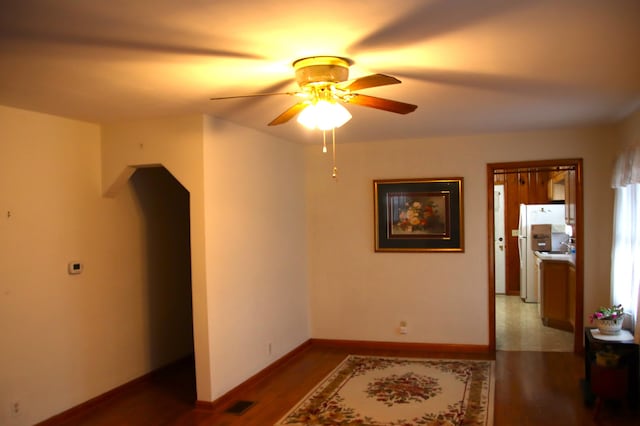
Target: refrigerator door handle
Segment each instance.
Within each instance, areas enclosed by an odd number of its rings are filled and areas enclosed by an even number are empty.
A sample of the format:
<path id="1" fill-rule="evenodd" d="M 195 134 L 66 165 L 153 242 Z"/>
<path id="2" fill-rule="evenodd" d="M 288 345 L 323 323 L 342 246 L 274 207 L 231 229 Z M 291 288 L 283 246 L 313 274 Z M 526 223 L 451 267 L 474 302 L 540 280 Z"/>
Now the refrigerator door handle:
<path id="1" fill-rule="evenodd" d="M 523 262 L 524 258 L 523 253 L 523 243 L 526 244 L 526 237 L 520 237 L 519 236 L 518 241 L 519 262 L 521 268 L 524 268 L 525 266 Z"/>

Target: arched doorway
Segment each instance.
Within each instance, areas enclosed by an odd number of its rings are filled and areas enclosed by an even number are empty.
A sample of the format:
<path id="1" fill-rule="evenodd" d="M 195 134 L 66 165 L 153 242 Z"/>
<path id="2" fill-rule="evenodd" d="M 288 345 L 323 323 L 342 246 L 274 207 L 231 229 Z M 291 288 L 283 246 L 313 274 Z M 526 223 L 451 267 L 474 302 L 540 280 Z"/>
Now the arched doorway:
<path id="1" fill-rule="evenodd" d="M 193 385 L 179 388 L 189 394 L 180 396 L 195 401 L 195 380 L 192 294 L 191 277 L 190 213 L 189 192 L 166 168 L 159 166 L 137 167 L 129 181 L 137 198 L 143 224 L 146 266 L 142 272 L 147 286 L 146 296 L 148 307 L 147 318 L 149 340 L 149 357 L 150 365 L 156 368 L 177 364 L 188 372 L 193 379 Z"/>

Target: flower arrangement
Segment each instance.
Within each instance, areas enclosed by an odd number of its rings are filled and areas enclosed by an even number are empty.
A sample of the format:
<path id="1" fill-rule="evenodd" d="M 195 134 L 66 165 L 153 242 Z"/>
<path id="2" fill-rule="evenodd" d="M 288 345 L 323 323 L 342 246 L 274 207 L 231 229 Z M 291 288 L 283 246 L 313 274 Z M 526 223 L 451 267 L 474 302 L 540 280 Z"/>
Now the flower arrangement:
<path id="1" fill-rule="evenodd" d="M 423 204 L 422 202 L 416 200 L 405 203 L 405 209 L 399 210 L 399 219 L 397 226 L 404 231 L 412 232 L 417 231 L 424 231 L 428 226 L 432 225 L 432 222 L 437 220 L 439 212 L 437 206 L 434 202 L 427 202 Z"/>
<path id="2" fill-rule="evenodd" d="M 589 315 L 590 322 L 594 322 L 596 320 L 614 320 L 622 318 L 625 314 L 624 309 L 621 304 L 608 307 L 601 307 L 593 313 Z"/>

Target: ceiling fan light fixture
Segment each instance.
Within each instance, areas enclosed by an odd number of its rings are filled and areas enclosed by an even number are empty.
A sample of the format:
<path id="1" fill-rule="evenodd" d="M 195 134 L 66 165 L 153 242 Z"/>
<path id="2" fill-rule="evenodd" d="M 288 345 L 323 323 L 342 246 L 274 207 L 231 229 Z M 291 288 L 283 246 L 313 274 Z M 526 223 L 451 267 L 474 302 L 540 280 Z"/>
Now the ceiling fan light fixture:
<path id="1" fill-rule="evenodd" d="M 318 100 L 315 104 L 311 104 L 304 109 L 298 116 L 297 121 L 305 127 L 310 129 L 331 130 L 340 127 L 350 120 L 353 117 L 345 107 L 337 103 L 324 100 Z"/>
<path id="2" fill-rule="evenodd" d="M 309 105 L 298 114 L 297 119 L 298 123 L 311 130 L 316 129 L 316 120 L 314 112 L 314 105 Z"/>
<path id="3" fill-rule="evenodd" d="M 321 84 L 341 82 L 347 80 L 349 75 L 349 68 L 354 62 L 347 58 L 331 56 L 315 56 L 299 59 L 293 62 L 297 82 L 300 87 L 304 87 L 308 84 L 322 83 Z"/>
<path id="4" fill-rule="evenodd" d="M 333 103 L 321 100 L 316 105 L 317 127 L 321 130 L 329 130 L 341 127 L 353 117 L 346 108 L 338 103 Z"/>
<path id="5" fill-rule="evenodd" d="M 299 59 L 292 63 L 295 73 L 295 78 L 301 90 L 297 92 L 261 93 L 252 95 L 211 98 L 213 100 L 278 95 L 294 95 L 300 97 L 300 101 L 291 106 L 270 122 L 268 126 L 280 125 L 288 122 L 297 116 L 297 120 L 300 124 L 309 129 L 320 129 L 323 134 L 323 152 L 327 152 L 326 141 L 326 131 L 332 131 L 333 157 L 333 166 L 332 177 L 337 178 L 335 129 L 347 123 L 352 117 L 350 113 L 341 103 L 347 103 L 402 114 L 407 114 L 414 111 L 418 106 L 398 101 L 360 94 L 354 92 L 364 89 L 402 83 L 397 78 L 383 74 L 373 74 L 349 80 L 349 67 L 354 64 L 353 60 L 344 57 L 334 56 L 312 56 Z"/>

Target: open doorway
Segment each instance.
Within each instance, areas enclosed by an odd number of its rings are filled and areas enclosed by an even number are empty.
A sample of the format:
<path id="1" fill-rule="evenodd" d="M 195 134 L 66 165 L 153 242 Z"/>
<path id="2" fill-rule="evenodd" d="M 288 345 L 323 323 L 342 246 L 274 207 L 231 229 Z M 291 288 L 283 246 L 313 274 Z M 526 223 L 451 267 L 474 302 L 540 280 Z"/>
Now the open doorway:
<path id="1" fill-rule="evenodd" d="M 191 271 L 189 193 L 165 167 L 138 167 L 129 180 L 137 197 L 144 228 L 146 267 L 142 273 L 147 284 L 146 302 L 148 307 L 147 314 L 147 322 L 149 329 L 149 362 L 153 370 L 169 371 L 181 378 L 184 383 L 174 387 L 180 399 L 192 402 L 196 400 Z"/>
<path id="2" fill-rule="evenodd" d="M 525 301 L 521 291 L 518 228 L 520 204 L 543 204 L 550 203 L 563 204 L 566 222 L 575 241 L 576 254 L 571 270 L 567 269 L 566 298 L 565 305 L 567 314 L 566 323 L 572 328 L 569 338 L 573 340 L 571 347 L 574 352 L 581 352 L 583 345 L 582 331 L 583 327 L 583 272 L 582 167 L 582 159 L 567 159 L 487 164 L 488 235 L 489 269 L 489 322 L 490 348 L 494 351 L 498 349 L 496 331 L 497 327 L 496 318 L 496 300 Z M 536 302 L 521 305 L 533 311 L 536 318 L 536 327 L 542 321 L 540 317 L 540 307 Z M 553 200 L 554 183 L 558 185 L 562 176 L 563 201 Z M 504 209 L 504 233 L 500 235 L 501 222 L 496 220 L 496 216 L 500 216 L 499 209 Z M 523 339 L 527 339 L 527 330 L 522 331 Z M 505 299 L 495 296 L 505 294 Z"/>

